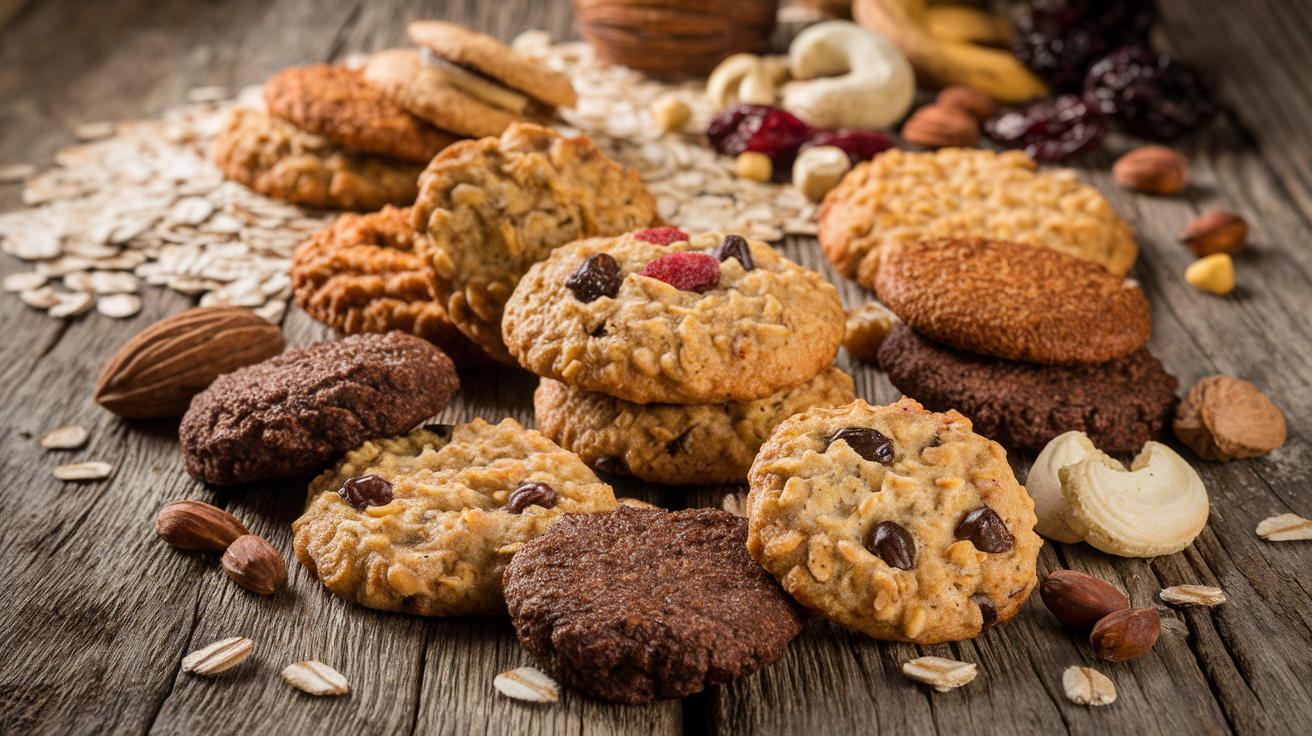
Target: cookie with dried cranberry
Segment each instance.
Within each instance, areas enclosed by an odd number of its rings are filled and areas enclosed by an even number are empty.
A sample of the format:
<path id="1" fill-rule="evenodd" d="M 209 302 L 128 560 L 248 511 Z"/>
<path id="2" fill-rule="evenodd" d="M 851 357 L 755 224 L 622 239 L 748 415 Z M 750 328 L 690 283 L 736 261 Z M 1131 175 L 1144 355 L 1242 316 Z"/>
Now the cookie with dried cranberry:
<path id="1" fill-rule="evenodd" d="M 460 425 L 430 425 L 399 436 L 367 441 L 311 483 L 309 507 L 293 524 L 295 552 L 299 560 L 333 592 L 351 602 L 377 609 L 433 616 L 505 615 L 501 576 L 512 555 L 567 514 L 607 511 L 617 506 L 611 487 L 599 480 L 577 457 L 509 418 L 495 425 L 479 420 Z"/>
<path id="2" fill-rule="evenodd" d="M 834 407 L 854 401 L 852 378 L 837 368 L 828 368 L 809 381 L 754 402 L 711 404 L 635 404 L 601 393 L 576 390 L 550 378 L 542 378 L 533 398 L 538 429 L 600 471 L 636 476 L 644 481 L 675 485 L 690 484 L 709 485 L 742 484 L 759 447 L 781 420 L 817 406 Z"/>
<path id="3" fill-rule="evenodd" d="M 820 616 L 876 638 L 926 644 L 970 638 L 1015 614 L 1035 584 L 1036 557 L 1042 542 L 1035 532 L 1034 503 L 1017 482 L 1001 446 L 973 432 L 971 422 L 957 412 L 933 413 L 907 398 L 889 406 L 871 406 L 860 400 L 836 409 L 816 409 L 783 421 L 763 446 L 750 471 L 748 550 L 798 602 Z"/>
<path id="4" fill-rule="evenodd" d="M 922 337 L 905 325 L 897 325 L 879 348 L 878 359 L 895 388 L 933 410 L 956 409 L 970 418 L 976 431 L 1009 447 L 1037 452 L 1058 435 L 1071 431 L 1085 432 L 1097 447 L 1108 453 L 1137 453 L 1147 441 L 1160 439 L 1169 427 L 1177 401 L 1178 382 L 1145 347 L 1109 362 L 1087 366 L 1046 366 L 1017 362 L 957 350 Z"/>
<path id="5" fill-rule="evenodd" d="M 633 704 L 686 696 L 750 674 L 773 663 L 803 626 L 797 610 L 772 577 L 748 555 L 746 521 L 727 512 L 704 508 L 671 512 L 622 506 L 609 513 L 566 516 L 541 536 L 525 545 L 512 559 L 505 572 L 505 598 L 521 644 L 558 681 L 604 701 Z"/>
<path id="6" fill-rule="evenodd" d="M 313 473 L 369 438 L 404 432 L 442 410 L 460 386 L 453 364 L 447 356 L 426 340 L 395 331 L 383 334 L 363 334 L 291 350 L 254 365 L 221 376 L 194 398 L 178 430 L 187 470 L 195 479 L 220 486 Z"/>
<path id="7" fill-rule="evenodd" d="M 756 401 L 809 380 L 831 365 L 845 333 L 845 316 L 835 288 L 819 274 L 796 265 L 765 244 L 715 232 L 690 237 L 661 229 L 579 241 L 556 250 L 549 259 L 531 268 L 507 303 L 502 327 L 507 347 L 525 368 L 580 390 L 606 393 L 629 402 L 691 404 Z"/>

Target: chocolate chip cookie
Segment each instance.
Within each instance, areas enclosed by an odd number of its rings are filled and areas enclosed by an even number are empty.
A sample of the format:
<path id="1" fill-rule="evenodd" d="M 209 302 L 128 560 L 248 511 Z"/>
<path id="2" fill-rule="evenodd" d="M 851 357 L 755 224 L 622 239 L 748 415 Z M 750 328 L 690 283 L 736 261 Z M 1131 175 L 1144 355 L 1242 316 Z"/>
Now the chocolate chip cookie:
<path id="1" fill-rule="evenodd" d="M 353 336 L 291 350 L 260 363 L 221 376 L 194 398 L 178 429 L 187 471 L 198 480 L 222 486 L 314 472 L 368 438 L 405 432 L 442 409 L 460 386 L 451 360 L 427 341 L 399 332 Z"/>
<path id="2" fill-rule="evenodd" d="M 499 137 L 456 143 L 437 156 L 423 173 L 414 212 L 416 229 L 424 238 L 421 249 L 432 261 L 439 296 L 454 324 L 492 356 L 507 363 L 514 363 L 502 340 L 501 325 L 504 304 L 527 269 L 548 256 L 555 248 L 581 238 L 619 234 L 644 227 L 656 218 L 655 202 L 635 173 L 608 159 L 587 137 L 565 138 L 540 125 L 516 124 Z"/>
<path id="3" fill-rule="evenodd" d="M 558 681 L 602 700 L 630 704 L 680 697 L 747 675 L 774 662 L 803 625 L 796 609 L 771 576 L 746 553 L 746 521 L 718 509 L 691 509 L 675 512 L 621 507 L 610 513 L 567 516 L 516 554 L 505 571 L 505 598 L 522 646 Z"/>
<path id="4" fill-rule="evenodd" d="M 617 237 L 586 239 L 556 250 L 548 260 L 531 268 L 507 304 L 503 328 L 506 345 L 525 368 L 580 390 L 602 392 L 632 402 L 689 404 L 756 401 L 807 381 L 832 364 L 844 334 L 845 316 L 835 288 L 818 274 L 794 264 L 763 243 L 713 232 L 689 238 L 679 232 L 671 242 L 663 229 Z"/>
<path id="5" fill-rule="evenodd" d="M 1036 557 L 1042 542 L 1035 532 L 1034 503 L 1017 482 L 1001 447 L 972 431 L 971 422 L 956 412 L 932 413 L 906 397 L 892 406 L 871 406 L 860 400 L 838 409 L 815 409 L 782 422 L 762 448 L 750 472 L 748 549 L 797 601 L 818 615 L 879 639 L 927 644 L 969 638 L 1015 614 L 1035 584 Z"/>
<path id="6" fill-rule="evenodd" d="M 977 432 L 1012 448 L 1039 451 L 1054 437 L 1069 431 L 1083 431 L 1101 450 L 1111 453 L 1137 453 L 1146 441 L 1160 439 L 1170 424 L 1176 404 L 1177 380 L 1143 347 L 1127 356 L 1093 366 L 1045 366 L 1016 362 L 955 350 L 922 337 L 904 325 L 898 325 L 879 348 L 879 362 L 896 388 L 934 410 L 957 409 L 970 418 Z"/>
<path id="7" fill-rule="evenodd" d="M 790 416 L 818 406 L 833 407 L 854 401 L 852 378 L 836 368 L 828 368 L 809 381 L 754 402 L 692 405 L 670 404 L 635 404 L 601 393 L 575 390 L 553 379 L 542 378 L 534 398 L 537 426 L 544 434 L 581 457 L 589 465 L 602 471 L 635 476 L 646 481 L 673 485 L 690 484 L 713 485 L 745 483 L 749 467 L 758 449 L 778 423 Z"/>
<path id="8" fill-rule="evenodd" d="M 431 425 L 402 436 L 367 441 L 310 484 L 310 506 L 293 525 L 296 557 L 333 592 L 351 602 L 372 608 L 432 616 L 499 615 L 506 613 L 501 577 L 508 561 L 523 545 L 569 514 L 607 511 L 617 506 L 612 490 L 572 454 L 509 418 L 495 425 L 477 419 L 461 426 Z"/>

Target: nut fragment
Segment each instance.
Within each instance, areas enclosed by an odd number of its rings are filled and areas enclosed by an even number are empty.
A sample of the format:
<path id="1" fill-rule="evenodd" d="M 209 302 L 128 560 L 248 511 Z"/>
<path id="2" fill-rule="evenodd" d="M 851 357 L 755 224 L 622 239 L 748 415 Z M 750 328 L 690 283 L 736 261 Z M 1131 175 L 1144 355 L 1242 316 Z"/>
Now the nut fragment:
<path id="1" fill-rule="evenodd" d="M 350 690 L 349 683 L 343 675 L 328 665 L 315 660 L 310 660 L 290 664 L 280 674 L 286 682 L 296 688 L 310 694 L 319 696 L 348 694 Z"/>
<path id="2" fill-rule="evenodd" d="M 735 174 L 742 178 L 760 182 L 769 182 L 773 174 L 773 164 L 770 158 L 765 154 L 753 151 L 744 151 L 737 156 L 735 164 Z"/>
<path id="3" fill-rule="evenodd" d="M 1251 383 L 1222 375 L 1214 375 L 1202 379 L 1192 387 L 1177 409 L 1173 429 L 1177 437 L 1203 459 L 1225 462 L 1235 458 L 1262 456 L 1284 445 L 1287 434 L 1287 426 L 1283 415 L 1273 403 Z"/>
<path id="4" fill-rule="evenodd" d="M 993 116 L 996 111 L 996 105 L 990 95 L 978 89 L 962 86 L 950 86 L 940 91 L 936 98 L 937 104 L 960 110 L 969 114 L 977 120 L 981 122 Z"/>
<path id="5" fill-rule="evenodd" d="M 1110 614 L 1097 623 L 1090 634 L 1090 643 L 1096 656 L 1109 661 L 1126 661 L 1140 656 L 1148 651 L 1155 643 L 1161 631 L 1161 620 L 1159 615 L 1154 609 L 1130 609 Z"/>
<path id="6" fill-rule="evenodd" d="M 107 478 L 113 473 L 114 467 L 108 463 L 96 461 L 58 466 L 54 471 L 55 477 L 61 480 L 71 481 L 100 480 Z"/>
<path id="7" fill-rule="evenodd" d="M 40 441 L 42 447 L 48 449 L 76 449 L 81 447 L 87 442 L 89 434 L 85 427 L 78 425 L 71 425 L 51 430 L 43 435 Z"/>
<path id="8" fill-rule="evenodd" d="M 850 157 L 841 149 L 835 146 L 815 146 L 802 150 L 793 165 L 792 184 L 813 202 L 820 202 L 828 192 L 838 185 L 842 179 L 852 167 Z"/>
<path id="9" fill-rule="evenodd" d="M 691 110 L 687 103 L 675 96 L 668 94 L 657 98 L 652 104 L 651 111 L 654 120 L 663 131 L 674 131 L 680 129 L 689 119 L 691 115 Z"/>
<path id="10" fill-rule="evenodd" d="M 1222 590 L 1216 587 L 1196 585 L 1180 585 L 1166 588 L 1160 592 L 1160 598 L 1164 603 L 1183 605 L 1199 605 L 1209 607 L 1213 607 L 1226 602 L 1226 598 Z"/>
<path id="11" fill-rule="evenodd" d="M 238 538 L 249 533 L 242 523 L 229 513 L 209 504 L 193 500 L 185 500 L 168 504 L 161 509 L 157 517 L 156 533 L 163 541 L 177 548 L 196 551 L 224 551 Z"/>
<path id="12" fill-rule="evenodd" d="M 870 302 L 848 312 L 843 345 L 853 357 L 861 361 L 877 365 L 878 350 L 893 328 L 900 320 L 887 308 L 876 302 Z"/>
<path id="13" fill-rule="evenodd" d="M 746 494 L 738 493 L 728 493 L 723 498 L 721 504 L 722 509 L 737 516 L 745 518 L 749 516 L 747 504 L 747 498 Z"/>
<path id="14" fill-rule="evenodd" d="M 940 104 L 931 104 L 918 109 L 903 125 L 902 134 L 909 142 L 928 148 L 953 147 L 974 147 L 978 142 L 980 132 L 979 121 L 970 113 L 958 108 Z"/>
<path id="15" fill-rule="evenodd" d="M 287 576 L 285 565 L 279 553 L 264 539 L 255 535 L 248 534 L 237 537 L 227 548 L 221 560 L 222 566 L 230 578 L 243 587 L 261 595 L 269 595 L 286 582 Z"/>
<path id="16" fill-rule="evenodd" d="M 978 673 L 976 664 L 963 662 L 932 656 L 925 656 L 905 662 L 902 667 L 902 671 L 907 677 L 930 685 L 939 692 L 945 692 L 964 685 L 975 679 Z"/>
<path id="17" fill-rule="evenodd" d="M 1235 284 L 1234 266 L 1230 255 L 1226 253 L 1217 253 L 1199 259 L 1186 268 L 1184 276 L 1186 282 L 1204 291 L 1219 295 L 1229 294 L 1234 288 Z"/>
<path id="18" fill-rule="evenodd" d="M 1287 541 L 1312 540 L 1312 521 L 1291 513 L 1288 513 L 1265 519 L 1256 527 L 1256 534 L 1269 541 Z"/>
<path id="19" fill-rule="evenodd" d="M 216 641 L 205 647 L 189 654 L 182 661 L 182 671 L 202 675 L 214 675 L 238 665 L 250 655 L 253 649 L 252 639 L 241 637 L 233 637 Z"/>
<path id="20" fill-rule="evenodd" d="M 1087 574 L 1069 570 L 1060 570 L 1047 575 L 1040 587 L 1040 596 L 1046 607 L 1064 624 L 1073 628 L 1082 629 L 1090 628 L 1110 614 L 1129 608 L 1129 602 L 1126 596 L 1107 582 Z"/>
<path id="21" fill-rule="evenodd" d="M 634 508 L 649 509 L 660 509 L 661 507 L 655 505 L 639 499 L 627 497 L 616 498 L 616 503 Z"/>
<path id="22" fill-rule="evenodd" d="M 1075 704 L 1099 706 L 1110 704 L 1116 700 L 1116 691 L 1113 682 L 1103 674 L 1091 668 L 1072 666 L 1064 671 L 1062 681 L 1066 696 Z"/>
<path id="23" fill-rule="evenodd" d="M 1178 236 L 1197 256 L 1202 257 L 1218 253 L 1236 253 L 1244 246 L 1248 231 L 1247 223 L 1239 216 L 1233 213 L 1221 211 L 1216 211 L 1196 217 Z"/>
<path id="24" fill-rule="evenodd" d="M 494 679 L 493 686 L 504 695 L 516 699 L 539 703 L 556 702 L 559 698 L 559 691 L 557 683 L 545 674 L 531 667 L 522 667 L 499 674 Z"/>
<path id="25" fill-rule="evenodd" d="M 1137 191 L 1154 194 L 1167 195 L 1177 193 L 1187 186 L 1190 172 L 1187 159 L 1177 151 L 1161 146 L 1146 146 L 1130 151 L 1117 160 L 1112 169 L 1113 178 L 1118 184 Z"/>

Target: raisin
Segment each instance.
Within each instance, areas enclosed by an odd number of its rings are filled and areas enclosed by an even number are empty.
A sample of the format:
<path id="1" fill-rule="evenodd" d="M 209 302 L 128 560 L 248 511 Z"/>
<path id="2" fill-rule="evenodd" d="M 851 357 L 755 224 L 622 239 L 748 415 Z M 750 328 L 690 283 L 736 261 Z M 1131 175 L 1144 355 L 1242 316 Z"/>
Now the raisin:
<path id="1" fill-rule="evenodd" d="M 622 458 L 606 455 L 596 457 L 592 464 L 595 469 L 602 472 L 618 475 L 629 475 L 630 472 L 625 462 Z"/>
<path id="2" fill-rule="evenodd" d="M 614 297 L 617 293 L 622 282 L 619 264 L 613 257 L 605 253 L 599 253 L 589 257 L 573 271 L 566 282 L 566 286 L 579 301 L 589 303 L 603 296 Z"/>
<path id="3" fill-rule="evenodd" d="M 1008 551 L 1014 547 L 1014 538 L 1007 528 L 1005 522 L 993 510 L 986 506 L 980 506 L 967 514 L 955 530 L 955 535 L 958 539 L 969 540 L 978 549 L 987 553 L 1000 553 Z"/>
<path id="4" fill-rule="evenodd" d="M 862 427 L 848 427 L 837 431 L 829 439 L 829 444 L 842 440 L 846 442 L 852 450 L 866 460 L 886 465 L 891 465 L 894 459 L 894 448 L 891 440 L 875 429 Z"/>
<path id="5" fill-rule="evenodd" d="M 680 290 L 702 293 L 718 285 L 720 274 L 719 262 L 712 256 L 704 253 L 688 252 L 677 252 L 661 256 L 649 262 L 642 270 L 639 275 L 662 281 Z"/>
<path id="6" fill-rule="evenodd" d="M 711 254 L 721 263 L 731 258 L 736 258 L 747 272 L 755 269 L 749 245 L 745 239 L 738 235 L 731 234 L 726 236 Z"/>
<path id="7" fill-rule="evenodd" d="M 987 596 L 982 594 L 971 595 L 970 600 L 976 604 L 980 609 L 982 617 L 982 629 L 987 629 L 997 624 L 998 620 L 998 615 L 997 608 Z"/>
<path id="8" fill-rule="evenodd" d="M 835 146 L 847 153 L 852 164 L 872 159 L 875 155 L 893 147 L 893 140 L 884 134 L 874 131 L 846 129 L 818 132 L 800 147 L 799 151 L 818 146 Z"/>
<path id="9" fill-rule="evenodd" d="M 1167 54 L 1156 54 L 1141 46 L 1126 46 L 1117 49 L 1095 63 L 1089 70 L 1083 85 L 1084 100 L 1104 114 L 1113 118 L 1131 134 L 1163 142 L 1208 124 L 1218 112 L 1219 104 L 1211 84 L 1193 67 L 1174 60 Z"/>
<path id="10" fill-rule="evenodd" d="M 548 483 L 534 481 L 526 481 L 512 491 L 505 507 L 506 511 L 512 514 L 520 514 L 529 507 L 536 505 L 548 510 L 552 508 L 558 503 L 558 495 Z"/>
<path id="11" fill-rule="evenodd" d="M 866 537 L 864 544 L 867 550 L 879 557 L 891 567 L 903 570 L 912 570 L 915 566 L 916 546 L 910 534 L 905 528 L 893 521 L 884 521 L 875 525 Z"/>
<path id="12" fill-rule="evenodd" d="M 1087 152 L 1097 147 L 1105 132 L 1102 113 L 1077 95 L 1063 95 L 1058 97 L 1038 101 L 1019 109 L 1005 110 L 984 122 L 984 131 L 988 136 L 1006 147 L 1023 149 L 1027 155 L 1042 161 L 1056 161 Z"/>
<path id="13" fill-rule="evenodd" d="M 374 473 L 347 479 L 337 493 L 346 500 L 358 511 L 362 511 L 371 506 L 381 506 L 390 503 L 393 498 L 393 488 L 389 482 Z"/>
<path id="14" fill-rule="evenodd" d="M 714 116 L 707 129 L 707 135 L 714 150 L 724 155 L 735 156 L 745 151 L 753 151 L 765 154 L 772 160 L 775 179 L 787 180 L 799 149 L 814 134 L 808 126 L 792 114 L 777 108 L 759 105 L 738 104 L 729 107 Z"/>
<path id="15" fill-rule="evenodd" d="M 1019 60 L 1059 91 L 1078 91 L 1089 67 L 1116 46 L 1147 42 L 1149 31 L 1156 17 L 1155 3 L 1145 0 L 1048 0 L 1023 12 L 1017 20 L 1017 32 L 1011 47 Z"/>
<path id="16" fill-rule="evenodd" d="M 687 234 L 675 227 L 660 227 L 640 231 L 634 234 L 635 239 L 650 243 L 661 245 L 667 245 L 675 242 L 686 241 L 690 238 Z"/>

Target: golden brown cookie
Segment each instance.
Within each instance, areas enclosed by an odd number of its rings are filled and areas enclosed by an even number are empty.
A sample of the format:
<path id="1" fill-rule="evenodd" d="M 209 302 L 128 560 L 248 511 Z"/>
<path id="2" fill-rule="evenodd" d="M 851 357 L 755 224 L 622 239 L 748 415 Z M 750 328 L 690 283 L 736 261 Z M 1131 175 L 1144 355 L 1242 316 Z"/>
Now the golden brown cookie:
<path id="1" fill-rule="evenodd" d="M 1137 248 L 1132 231 L 1095 188 L 1079 182 L 1071 171 L 1038 170 L 1037 162 L 1017 150 L 1000 153 L 980 149 L 946 148 L 934 152 L 884 151 L 870 162 L 857 165 L 824 200 L 818 215 L 818 238 L 827 256 L 845 275 L 872 289 L 884 254 L 897 244 L 936 238 L 979 238 L 1014 241 L 1040 245 L 1097 263 L 1116 275 L 1125 275 L 1136 260 Z"/>
<path id="2" fill-rule="evenodd" d="M 1084 365 L 1100 363 L 1131 354 L 1148 342 L 1152 328 L 1149 304 L 1138 286 L 1090 262 L 1046 248 L 1012 242 L 945 239 L 904 244 L 887 252 L 874 284 L 886 306 L 918 333 L 958 349 L 1018 361 L 1055 365 Z"/>
<path id="3" fill-rule="evenodd" d="M 364 68 L 364 76 L 369 83 L 384 91 L 404 109 L 438 127 L 464 136 L 479 137 L 500 135 L 512 124 L 525 118 L 481 101 L 450 85 L 442 72 L 423 63 L 419 51 L 408 49 L 394 49 L 381 52 L 371 57 Z"/>
<path id="4" fill-rule="evenodd" d="M 343 150 L 326 139 L 302 130 L 287 122 L 250 109 L 238 109 L 233 112 L 222 131 L 215 138 L 211 147 L 211 157 L 226 177 L 267 196 L 313 207 L 374 211 L 388 204 L 405 205 L 412 203 L 417 192 L 417 178 L 423 167 L 411 162 Z"/>
<path id="5" fill-rule="evenodd" d="M 609 159 L 587 137 L 566 138 L 544 127 L 517 123 L 499 137 L 457 143 L 435 158 L 421 176 L 421 191 L 414 208 L 416 229 L 424 238 L 419 247 L 433 262 L 438 293 L 455 325 L 496 359 L 513 364 L 501 336 L 502 310 L 516 284 L 532 265 L 548 257 L 555 248 L 581 238 L 618 234 L 645 227 L 657 218 L 654 198 L 647 192 L 636 173 Z"/>
<path id="6" fill-rule="evenodd" d="M 567 76 L 520 54 L 493 37 L 448 22 L 427 20 L 411 22 L 406 29 L 412 41 L 455 65 L 466 68 L 497 81 L 510 88 L 527 94 L 549 107 L 573 107 L 577 101 L 577 95 Z"/>
<path id="7" fill-rule="evenodd" d="M 1014 616 L 1035 584 L 1036 557 L 1043 541 L 1034 532 L 1034 503 L 1017 482 L 1001 446 L 974 433 L 970 421 L 953 410 L 943 414 L 927 412 L 916 402 L 906 398 L 890 406 L 871 406 L 860 400 L 836 409 L 816 409 L 782 422 L 762 448 L 750 472 L 748 551 L 803 605 L 818 615 L 874 637 L 925 644 L 969 638 Z"/>
<path id="8" fill-rule="evenodd" d="M 270 113 L 314 134 L 323 136 L 339 145 L 356 150 L 425 164 L 442 149 L 456 141 L 457 137 L 438 129 L 405 111 L 380 90 L 365 82 L 363 72 L 341 66 L 320 64 L 286 69 L 265 82 L 263 94 Z"/>
<path id="9" fill-rule="evenodd" d="M 435 343 L 460 367 L 485 366 L 494 362 L 451 323 L 441 305 L 435 299 L 431 266 L 413 250 L 414 236 L 411 209 L 388 206 L 379 212 L 363 215 L 347 213 L 296 248 L 290 273 L 296 302 L 311 316 L 345 334 L 401 330 Z"/>

